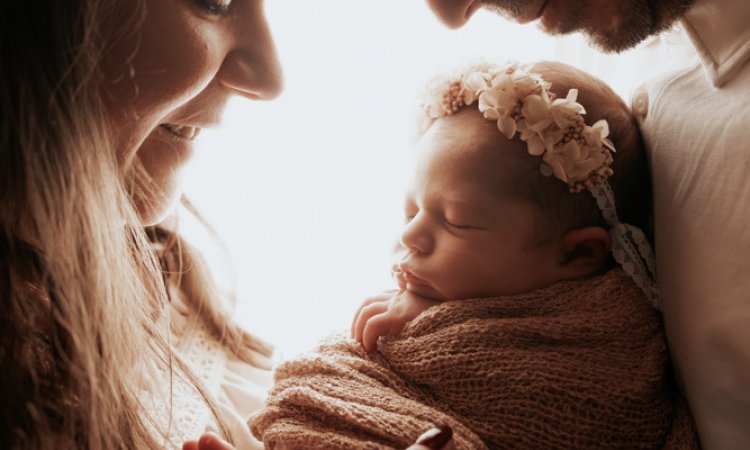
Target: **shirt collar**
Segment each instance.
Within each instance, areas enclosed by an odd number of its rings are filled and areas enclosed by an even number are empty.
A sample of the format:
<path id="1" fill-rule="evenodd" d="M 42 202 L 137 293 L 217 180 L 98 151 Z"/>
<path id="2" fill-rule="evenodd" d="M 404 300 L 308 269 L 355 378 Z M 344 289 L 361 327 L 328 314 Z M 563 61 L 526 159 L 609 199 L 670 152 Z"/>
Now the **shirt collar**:
<path id="1" fill-rule="evenodd" d="M 682 25 L 693 44 L 699 56 L 709 81 L 716 87 L 720 87 L 734 76 L 737 72 L 750 58 L 750 0 L 698 0 L 690 9 L 682 20 Z"/>

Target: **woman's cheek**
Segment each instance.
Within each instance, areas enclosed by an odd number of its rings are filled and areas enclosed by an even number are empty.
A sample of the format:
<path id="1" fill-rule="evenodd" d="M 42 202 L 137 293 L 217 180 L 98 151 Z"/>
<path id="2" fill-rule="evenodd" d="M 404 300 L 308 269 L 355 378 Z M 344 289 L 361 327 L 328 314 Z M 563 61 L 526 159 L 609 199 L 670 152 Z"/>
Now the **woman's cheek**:
<path id="1" fill-rule="evenodd" d="M 133 183 L 134 190 L 133 194 L 135 206 L 144 225 L 157 223 L 170 213 L 179 198 L 181 192 L 180 173 L 185 164 L 189 160 L 191 151 L 190 145 L 167 136 L 163 130 L 157 129 L 149 135 L 135 155 L 136 159 L 128 174 Z"/>

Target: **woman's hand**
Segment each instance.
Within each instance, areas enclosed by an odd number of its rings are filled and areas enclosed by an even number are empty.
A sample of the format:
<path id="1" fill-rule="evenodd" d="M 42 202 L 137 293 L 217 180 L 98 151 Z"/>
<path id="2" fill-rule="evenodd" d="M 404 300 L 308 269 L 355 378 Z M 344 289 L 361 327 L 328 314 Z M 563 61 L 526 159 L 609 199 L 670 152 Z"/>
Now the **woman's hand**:
<path id="1" fill-rule="evenodd" d="M 182 449 L 185 450 L 236 450 L 232 445 L 225 441 L 215 434 L 210 432 L 207 432 L 202 435 L 199 440 L 195 441 L 193 440 L 184 442 Z"/>
<path id="2" fill-rule="evenodd" d="M 452 448 L 451 441 L 453 433 L 451 427 L 444 425 L 446 426 L 432 428 L 423 434 L 417 439 L 416 443 L 407 448 L 406 450 L 447 450 Z"/>
<path id="3" fill-rule="evenodd" d="M 420 436 L 415 443 L 405 450 L 448 450 L 450 448 L 450 441 L 452 437 L 452 430 L 448 425 L 441 427 L 436 427 L 429 430 Z M 235 448 L 215 434 L 209 432 L 203 434 L 198 441 L 191 440 L 184 443 L 182 449 L 185 450 L 236 450 Z"/>

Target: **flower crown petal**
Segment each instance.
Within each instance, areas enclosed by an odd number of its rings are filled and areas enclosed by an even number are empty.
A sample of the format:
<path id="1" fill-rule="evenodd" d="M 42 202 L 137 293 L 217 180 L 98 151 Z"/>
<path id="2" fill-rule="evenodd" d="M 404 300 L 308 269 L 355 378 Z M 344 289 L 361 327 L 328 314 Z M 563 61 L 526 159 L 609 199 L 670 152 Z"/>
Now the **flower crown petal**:
<path id="1" fill-rule="evenodd" d="M 503 134 L 506 138 L 511 139 L 513 138 L 516 132 L 516 121 L 509 117 L 503 116 L 499 117 L 497 122 L 498 128 Z"/>
<path id="2" fill-rule="evenodd" d="M 500 116 L 499 112 L 494 108 L 488 107 L 490 108 L 486 108 L 483 112 L 483 114 L 486 119 L 493 120 L 499 120 Z"/>
<path id="3" fill-rule="evenodd" d="M 540 156 L 544 154 L 546 150 L 546 146 L 544 140 L 540 137 L 538 135 L 534 135 L 527 141 L 528 145 L 528 151 L 530 155 L 535 156 Z"/>
<path id="4" fill-rule="evenodd" d="M 487 64 L 474 66 L 455 76 L 432 80 L 428 85 L 426 98 L 423 105 L 426 115 L 432 119 L 452 114 L 462 108 L 476 103 L 479 110 L 486 119 L 495 121 L 499 130 L 506 138 L 513 139 L 517 133 L 521 140 L 526 142 L 529 155 L 543 158 L 540 167 L 541 173 L 547 176 L 553 175 L 567 184 L 572 193 L 594 187 L 603 182 L 611 173 L 612 154 L 616 150 L 609 137 L 609 126 L 605 120 L 600 120 L 591 126 L 586 125 L 583 117 L 586 113 L 584 106 L 578 102 L 578 89 L 569 89 L 565 98 L 557 98 L 549 91 L 551 84 L 543 79 L 541 75 L 530 71 L 516 63 L 503 66 Z"/>

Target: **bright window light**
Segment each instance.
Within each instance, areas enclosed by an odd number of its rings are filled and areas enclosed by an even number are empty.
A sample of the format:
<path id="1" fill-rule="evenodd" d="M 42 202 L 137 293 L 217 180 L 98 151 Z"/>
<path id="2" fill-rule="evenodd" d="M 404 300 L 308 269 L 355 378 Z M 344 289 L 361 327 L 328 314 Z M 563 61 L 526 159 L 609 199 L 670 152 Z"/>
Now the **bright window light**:
<path id="1" fill-rule="evenodd" d="M 393 286 L 390 277 L 390 252 L 399 235 L 402 218 L 403 193 L 411 169 L 410 152 L 416 119 L 416 98 L 426 80 L 445 69 L 481 59 L 499 63 L 511 58 L 523 62 L 557 59 L 600 75 L 626 98 L 643 77 L 643 62 L 655 56 L 641 49 L 616 56 L 600 54 L 588 48 L 580 36 L 558 39 L 546 36 L 531 25 L 522 26 L 482 11 L 462 30 L 447 30 L 434 18 L 423 0 L 321 0 L 309 1 L 273 0 L 265 3 L 285 73 L 285 92 L 271 103 L 236 100 L 228 105 L 222 129 L 203 133 L 196 156 L 184 173 L 184 191 L 217 231 L 228 248 L 234 269 L 227 269 L 209 249 L 208 256 L 221 280 L 234 270 L 238 299 L 236 319 L 257 335 L 276 345 L 286 357 L 313 347 L 319 338 L 334 330 L 348 330 L 355 308 L 367 297 Z M 197 226 L 183 219 L 183 229 L 203 250 L 211 248 Z"/>

